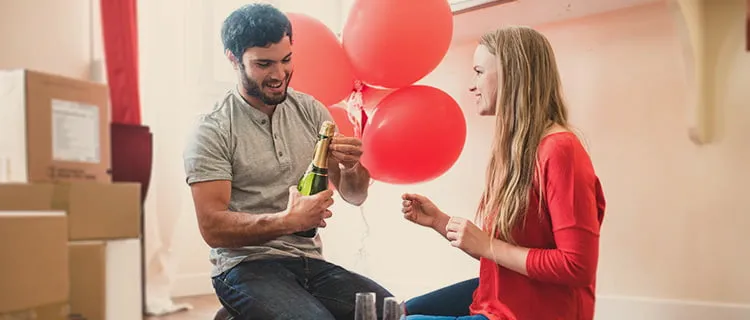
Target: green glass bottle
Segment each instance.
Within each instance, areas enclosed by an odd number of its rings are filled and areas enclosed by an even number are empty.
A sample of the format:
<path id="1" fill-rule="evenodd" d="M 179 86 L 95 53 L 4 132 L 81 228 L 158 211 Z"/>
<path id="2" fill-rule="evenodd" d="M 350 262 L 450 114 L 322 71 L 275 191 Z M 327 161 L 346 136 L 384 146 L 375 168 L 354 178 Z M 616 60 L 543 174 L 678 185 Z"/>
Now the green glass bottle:
<path id="1" fill-rule="evenodd" d="M 315 146 L 312 162 L 304 174 L 299 181 L 297 187 L 300 194 L 304 196 L 313 195 L 317 193 L 328 189 L 329 184 L 328 173 L 328 150 L 331 138 L 333 137 L 335 130 L 335 124 L 330 121 L 325 121 L 322 125 L 319 131 L 318 140 Z M 299 236 L 311 238 L 316 236 L 317 232 L 317 228 L 313 228 L 305 231 L 294 233 Z"/>

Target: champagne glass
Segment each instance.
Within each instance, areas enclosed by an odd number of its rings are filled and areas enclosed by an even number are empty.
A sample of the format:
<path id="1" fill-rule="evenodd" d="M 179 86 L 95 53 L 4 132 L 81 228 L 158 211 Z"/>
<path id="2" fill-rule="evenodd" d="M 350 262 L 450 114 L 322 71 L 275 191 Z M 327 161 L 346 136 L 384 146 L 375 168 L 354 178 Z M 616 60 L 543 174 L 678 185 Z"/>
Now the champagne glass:
<path id="1" fill-rule="evenodd" d="M 400 320 L 402 316 L 402 307 L 395 297 L 387 297 L 384 299 L 383 312 L 383 320 Z"/>
<path id="2" fill-rule="evenodd" d="M 361 292 L 355 294 L 355 320 L 377 320 L 376 303 L 376 294 L 373 292 Z"/>

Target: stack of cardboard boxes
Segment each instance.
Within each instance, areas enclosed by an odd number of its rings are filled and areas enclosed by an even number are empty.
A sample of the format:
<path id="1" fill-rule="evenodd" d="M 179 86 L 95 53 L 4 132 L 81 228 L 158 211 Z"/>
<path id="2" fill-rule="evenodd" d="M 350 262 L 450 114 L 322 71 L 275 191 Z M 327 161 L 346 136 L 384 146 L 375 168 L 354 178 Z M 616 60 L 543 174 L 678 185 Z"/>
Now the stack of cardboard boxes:
<path id="1" fill-rule="evenodd" d="M 0 320 L 19 319 L 133 320 L 142 318 L 141 205 L 140 185 L 136 183 L 112 183 L 110 174 L 111 160 L 108 89 L 105 85 L 27 70 L 0 70 Z"/>

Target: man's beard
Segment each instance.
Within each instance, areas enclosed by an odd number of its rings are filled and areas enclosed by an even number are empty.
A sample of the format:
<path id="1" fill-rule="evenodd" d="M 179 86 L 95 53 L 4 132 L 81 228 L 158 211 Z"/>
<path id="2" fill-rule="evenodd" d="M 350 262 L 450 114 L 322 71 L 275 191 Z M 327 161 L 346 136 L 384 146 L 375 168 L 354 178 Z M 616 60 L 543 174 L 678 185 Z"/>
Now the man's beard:
<path id="1" fill-rule="evenodd" d="M 261 85 L 257 82 L 249 78 L 243 69 L 241 79 L 242 77 L 242 85 L 246 92 L 249 96 L 257 98 L 263 103 L 270 106 L 275 105 L 281 104 L 286 100 L 287 96 L 287 91 L 289 82 L 291 78 L 291 72 L 284 81 L 284 91 L 281 95 L 275 96 L 269 96 L 263 93 Z"/>

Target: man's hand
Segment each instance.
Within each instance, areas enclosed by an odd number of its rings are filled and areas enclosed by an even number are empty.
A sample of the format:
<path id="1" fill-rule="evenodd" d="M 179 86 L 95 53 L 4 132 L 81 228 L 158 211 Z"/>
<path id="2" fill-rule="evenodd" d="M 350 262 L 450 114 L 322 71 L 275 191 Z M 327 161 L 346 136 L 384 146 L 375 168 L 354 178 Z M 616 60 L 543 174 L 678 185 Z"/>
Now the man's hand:
<path id="1" fill-rule="evenodd" d="M 289 188 L 289 201 L 286 211 L 283 213 L 284 219 L 288 224 L 292 232 L 298 232 L 317 227 L 325 227 L 326 223 L 324 219 L 331 218 L 332 212 L 328 209 L 333 203 L 333 190 L 326 190 L 310 196 L 302 196 L 298 191 L 295 185 Z"/>
<path id="2" fill-rule="evenodd" d="M 370 175 L 368 170 L 359 162 L 362 154 L 362 141 L 355 137 L 347 137 L 337 133 L 331 140 L 329 147 L 329 178 L 333 183 L 341 197 L 348 203 L 357 206 L 361 205 L 366 200 L 370 181 Z"/>
<path id="3" fill-rule="evenodd" d="M 342 164 L 347 169 L 352 169 L 359 161 L 362 154 L 362 144 L 361 140 L 355 137 L 348 137 L 337 133 L 331 140 L 329 147 L 331 152 L 329 154 L 331 159 L 338 163 Z"/>
<path id="4" fill-rule="evenodd" d="M 485 232 L 480 229 L 473 223 L 464 218 L 456 217 L 451 217 L 446 226 L 446 237 L 450 242 L 452 246 L 459 248 L 468 254 L 476 258 L 482 257 L 486 257 L 490 249 L 490 245 L 491 239 L 488 233 Z"/>

